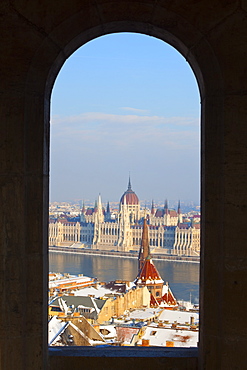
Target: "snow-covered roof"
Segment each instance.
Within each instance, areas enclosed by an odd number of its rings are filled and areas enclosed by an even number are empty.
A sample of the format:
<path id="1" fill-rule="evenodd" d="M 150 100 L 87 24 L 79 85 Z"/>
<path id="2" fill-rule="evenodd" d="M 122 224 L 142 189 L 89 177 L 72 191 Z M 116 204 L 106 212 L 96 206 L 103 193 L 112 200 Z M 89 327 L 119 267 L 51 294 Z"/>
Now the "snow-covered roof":
<path id="1" fill-rule="evenodd" d="M 107 340 L 107 339 L 116 338 L 116 327 L 113 325 L 100 325 L 100 332 L 103 337 Z"/>
<path id="2" fill-rule="evenodd" d="M 62 320 L 57 319 L 57 317 L 53 316 L 51 320 L 49 321 L 48 326 L 48 345 L 52 345 L 57 338 L 59 338 L 59 335 L 65 330 L 68 325 L 68 323 L 66 322 L 60 321 Z"/>
<path id="3" fill-rule="evenodd" d="M 143 321 L 151 319 L 153 317 L 157 317 L 161 311 L 161 309 L 157 308 L 147 308 L 143 309 L 139 309 L 132 311 L 128 314 L 128 318 L 132 320 L 139 320 Z"/>
<path id="4" fill-rule="evenodd" d="M 96 289 L 96 287 L 87 287 L 73 291 L 74 295 L 77 296 L 87 296 L 92 295 L 90 296 L 95 296 L 95 298 L 99 298 L 114 294 L 114 295 L 121 294 L 121 292 L 117 292 L 116 290 L 107 288 L 103 286 L 99 285 Z M 135 283 L 130 281 L 129 286 L 126 286 L 126 291 L 128 291 L 136 287 Z M 123 284 L 118 284 L 121 285 Z"/>
<path id="5" fill-rule="evenodd" d="M 163 284 L 164 282 L 159 273 L 151 258 L 147 258 L 144 262 L 143 266 L 137 278 L 137 284 L 143 284 L 141 283 L 152 284 Z"/>
<path id="6" fill-rule="evenodd" d="M 145 335 L 141 338 L 144 339 L 149 340 L 149 346 L 164 346 L 185 347 L 197 347 L 198 340 L 198 336 L 199 332 L 197 331 L 167 329 L 165 328 L 155 327 L 150 325 L 146 327 Z M 140 340 L 137 344 L 141 344 Z"/>
<path id="7" fill-rule="evenodd" d="M 102 286 L 98 287 L 100 288 L 90 287 L 88 287 L 74 291 L 74 295 L 77 296 L 95 296 L 95 298 L 98 298 L 103 297 L 108 294 L 108 295 L 113 293 L 113 291 L 109 289 L 105 288 Z"/>
<path id="8" fill-rule="evenodd" d="M 194 318 L 194 322 L 196 325 L 199 321 L 199 314 L 194 312 L 190 312 L 184 311 L 174 310 L 164 309 L 161 313 L 159 317 L 159 321 L 168 321 L 171 323 L 177 321 L 177 323 L 186 324 L 184 323 L 189 322 L 190 324 L 190 318 L 192 317 Z"/>
<path id="9" fill-rule="evenodd" d="M 55 288 L 63 284 L 70 284 L 74 283 L 78 284 L 79 283 L 84 283 L 91 282 L 95 279 L 85 276 L 77 276 L 73 275 L 75 276 L 71 276 L 68 278 L 62 278 L 55 280 L 49 281 L 49 288 Z"/>
<path id="10" fill-rule="evenodd" d="M 74 312 L 78 307 L 79 306 L 89 309 L 89 313 L 85 312 L 84 316 L 88 318 L 95 319 L 97 318 L 97 314 L 99 313 L 106 301 L 107 300 L 101 299 L 99 299 L 87 296 L 78 296 L 64 295 L 61 297 L 57 297 L 49 304 L 54 306 L 62 304 L 65 305 Z M 90 309 L 92 308 L 93 310 Z"/>

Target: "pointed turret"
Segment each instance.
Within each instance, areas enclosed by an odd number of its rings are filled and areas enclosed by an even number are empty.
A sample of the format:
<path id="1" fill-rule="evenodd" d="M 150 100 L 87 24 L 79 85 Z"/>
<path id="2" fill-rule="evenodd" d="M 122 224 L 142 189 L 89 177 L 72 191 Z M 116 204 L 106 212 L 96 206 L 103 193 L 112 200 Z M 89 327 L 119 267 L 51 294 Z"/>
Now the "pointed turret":
<path id="1" fill-rule="evenodd" d="M 98 205 L 98 211 L 102 211 L 102 205 L 101 196 L 99 193 L 97 205 Z"/>
<path id="2" fill-rule="evenodd" d="M 182 215 L 181 211 L 180 200 L 178 202 L 178 212 L 177 210 L 178 218 L 178 226 L 181 222 L 182 223 L 183 218 Z"/>
<path id="3" fill-rule="evenodd" d="M 128 192 L 130 190 L 132 190 L 131 187 L 130 174 L 129 177 L 128 188 Z"/>
<path id="4" fill-rule="evenodd" d="M 138 261 L 139 263 L 139 269 L 138 274 L 134 282 L 138 286 L 146 286 L 150 293 L 150 306 L 156 307 L 159 306 L 173 308 L 177 306 L 177 303 L 168 285 L 164 286 L 164 282 L 159 273 L 155 265 L 152 260 L 150 253 L 148 233 L 148 228 L 146 218 L 144 219 L 142 238 Z"/>
<path id="5" fill-rule="evenodd" d="M 164 209 L 166 216 L 168 213 L 168 202 L 166 198 L 165 202 Z"/>
<path id="6" fill-rule="evenodd" d="M 83 205 L 81 210 L 80 221 L 81 222 L 85 222 L 85 216 L 86 212 L 85 203 L 83 200 Z"/>
<path id="7" fill-rule="evenodd" d="M 97 204 L 97 221 L 100 223 L 104 221 L 103 207 L 102 206 L 101 196 L 99 193 Z"/>
<path id="8" fill-rule="evenodd" d="M 138 262 L 138 267 L 139 271 L 141 270 L 143 266 L 146 259 L 150 254 L 149 242 L 148 237 L 148 228 L 146 218 L 144 218 L 143 230 L 142 235 L 142 239 L 139 253 Z"/>
<path id="9" fill-rule="evenodd" d="M 153 216 L 155 214 L 154 203 L 154 201 L 152 200 L 151 213 Z"/>
<path id="10" fill-rule="evenodd" d="M 95 214 L 96 213 L 98 209 L 97 200 L 95 200 L 94 209 Z"/>
<path id="11" fill-rule="evenodd" d="M 105 222 L 107 222 L 111 220 L 111 214 L 109 200 L 107 203 L 106 211 L 104 216 L 105 220 Z"/>

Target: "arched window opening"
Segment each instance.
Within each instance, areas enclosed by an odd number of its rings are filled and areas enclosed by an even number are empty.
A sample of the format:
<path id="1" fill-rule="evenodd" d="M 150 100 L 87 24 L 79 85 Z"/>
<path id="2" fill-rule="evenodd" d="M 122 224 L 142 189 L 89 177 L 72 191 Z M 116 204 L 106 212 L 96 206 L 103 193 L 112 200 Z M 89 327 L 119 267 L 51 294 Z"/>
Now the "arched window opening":
<path id="1" fill-rule="evenodd" d="M 118 259 L 100 255 L 108 252 L 130 257 L 137 256 L 142 240 L 143 221 L 146 216 L 149 232 L 149 241 L 152 257 L 192 261 L 198 263 L 182 264 L 166 261 L 166 269 L 163 261 L 154 262 L 163 280 L 169 282 L 172 290 L 171 296 L 164 286 L 161 295 L 159 290 L 148 302 L 140 304 L 140 292 L 136 289 L 136 297 L 130 307 L 128 298 L 121 305 L 123 311 L 119 311 L 119 296 L 111 307 L 109 301 L 105 297 L 105 308 L 99 309 L 97 317 L 92 319 L 90 309 L 94 310 L 96 302 L 82 312 L 89 323 L 104 323 L 131 310 L 146 306 L 164 308 L 160 303 L 163 298 L 172 303 L 174 293 L 178 302 L 188 301 L 195 310 L 199 300 L 199 263 L 200 245 L 196 241 L 200 231 L 199 128 L 199 94 L 193 73 L 180 54 L 174 49 L 160 40 L 142 35 L 124 33 L 109 35 L 93 40 L 76 51 L 65 64 L 56 81 L 52 99 L 51 132 L 51 180 L 50 213 L 53 224 L 57 220 L 61 229 L 70 221 L 66 236 L 62 240 L 63 234 L 55 240 L 56 233 L 51 234 L 50 263 L 50 272 L 89 275 L 88 285 L 96 284 L 89 279 L 96 276 L 100 281 L 121 280 L 133 281 L 138 273 L 137 263 L 134 272 Z M 130 171 L 130 176 L 127 192 L 134 188 L 138 194 L 138 208 L 135 202 L 128 204 L 126 198 L 118 203 Z M 53 298 L 70 316 L 81 312 L 69 299 L 62 296 Z M 75 341 L 71 327 L 60 340 L 64 345 L 69 337 L 75 345 L 87 345 L 84 341 Z M 74 232 L 80 228 L 80 240 L 74 238 Z M 110 270 L 116 272 L 108 279 Z M 106 199 L 110 199 L 110 210 L 108 206 Z M 192 227 L 196 234 L 189 234 Z M 148 289 L 152 292 L 154 287 L 149 285 Z M 61 254 L 55 253 L 58 246 Z M 184 276 L 191 281 L 184 281 Z M 75 255 L 64 253 L 70 251 Z M 171 270 L 171 275 L 166 275 Z"/>

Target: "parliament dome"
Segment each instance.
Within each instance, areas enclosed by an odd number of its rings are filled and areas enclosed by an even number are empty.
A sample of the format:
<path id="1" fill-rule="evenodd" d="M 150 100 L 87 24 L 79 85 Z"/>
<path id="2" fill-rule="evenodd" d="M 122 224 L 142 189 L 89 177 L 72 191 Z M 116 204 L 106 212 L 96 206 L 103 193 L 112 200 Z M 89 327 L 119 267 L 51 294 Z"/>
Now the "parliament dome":
<path id="1" fill-rule="evenodd" d="M 124 198 L 127 205 L 137 205 L 139 204 L 139 200 L 137 196 L 133 190 L 131 188 L 130 178 L 129 180 L 128 187 L 127 191 L 123 194 L 120 200 L 120 203 L 123 204 L 124 204 Z"/>

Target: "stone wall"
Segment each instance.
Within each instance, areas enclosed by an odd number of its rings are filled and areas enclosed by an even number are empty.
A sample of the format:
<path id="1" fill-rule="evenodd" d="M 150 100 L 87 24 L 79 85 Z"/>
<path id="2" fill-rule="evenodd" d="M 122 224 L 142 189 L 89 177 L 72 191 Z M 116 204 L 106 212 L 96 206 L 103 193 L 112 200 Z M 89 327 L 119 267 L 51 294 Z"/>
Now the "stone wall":
<path id="1" fill-rule="evenodd" d="M 1 82 L 0 107 L 0 180 L 1 184 L 0 243 L 1 248 L 0 273 L 1 306 L 0 319 L 2 332 L 9 334 L 0 338 L 1 357 L 0 362 L 1 369 L 48 369 L 47 329 L 48 215 L 49 157 L 49 116 L 51 91 L 58 72 L 67 58 L 79 47 L 96 37 L 113 32 L 138 32 L 159 38 L 171 44 L 184 56 L 194 71 L 199 87 L 202 107 L 201 114 L 202 141 L 201 162 L 202 235 L 201 248 L 201 276 L 199 365 L 200 369 L 242 369 L 246 367 L 247 355 L 246 321 L 247 253 L 245 232 L 247 217 L 247 149 L 246 145 L 247 129 L 247 68 L 247 6 L 245 1 L 239 0 L 185 0 L 98 0 L 94 1 L 56 0 L 2 0 L 0 6 L 1 56 L 0 60 Z M 180 359 L 170 352 L 168 358 L 153 349 L 147 352 L 129 352 L 128 356 L 113 354 L 108 357 L 102 357 L 88 354 L 70 356 L 58 354 L 50 356 L 50 369 L 84 368 L 150 368 L 151 365 L 182 369 L 196 369 L 195 351 L 182 352 Z"/>

